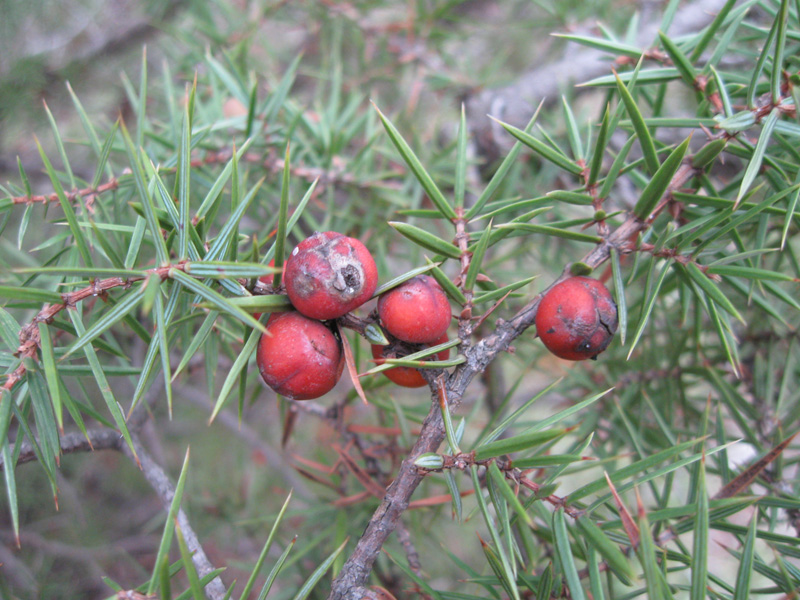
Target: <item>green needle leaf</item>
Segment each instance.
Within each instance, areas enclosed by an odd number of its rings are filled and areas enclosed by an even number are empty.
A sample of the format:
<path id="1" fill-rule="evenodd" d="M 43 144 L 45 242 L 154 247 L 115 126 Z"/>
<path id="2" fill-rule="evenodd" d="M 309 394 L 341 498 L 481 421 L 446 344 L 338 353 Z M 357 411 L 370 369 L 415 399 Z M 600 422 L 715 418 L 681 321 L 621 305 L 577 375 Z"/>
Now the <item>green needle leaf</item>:
<path id="1" fill-rule="evenodd" d="M 518 282 L 497 288 L 497 289 L 482 293 L 476 293 L 473 299 L 473 303 L 476 304 L 495 301 L 501 298 L 510 292 L 512 292 L 534 281 L 539 276 L 531 276 Z"/>
<path id="2" fill-rule="evenodd" d="M 633 71 L 629 71 L 621 74 L 617 74 L 601 76 L 584 83 L 580 84 L 580 87 L 615 87 L 617 80 L 627 83 L 634 79 L 638 84 L 647 85 L 669 82 L 680 78 L 680 73 L 676 68 L 670 67 L 653 68 L 642 71 L 635 75 Z"/>
<path id="3" fill-rule="evenodd" d="M 659 168 L 659 162 L 654 142 L 642 114 L 637 105 L 632 95 L 618 75 L 615 73 L 617 88 L 623 103 L 630 117 L 635 132 L 639 141 L 642 151 L 647 169 L 650 174 L 655 174 Z"/>
<path id="4" fill-rule="evenodd" d="M 691 600 L 704 600 L 707 596 L 708 568 L 707 564 L 709 535 L 709 502 L 706 488 L 705 469 L 705 460 L 700 460 L 697 472 L 697 478 L 695 486 L 697 490 L 696 517 L 694 532 L 691 571 L 692 569 L 690 596 Z"/>
<path id="5" fill-rule="evenodd" d="M 61 395 L 60 381 L 57 370 L 53 346 L 48 325 L 43 322 L 39 322 L 38 326 L 40 337 L 40 344 L 42 356 L 42 364 L 55 415 L 59 430 L 63 433 L 63 405 Z"/>
<path id="6" fill-rule="evenodd" d="M 587 182 L 587 187 L 593 186 L 597 181 L 603 163 L 603 159 L 606 149 L 607 139 L 609 127 L 610 113 L 610 106 L 606 104 L 606 108 L 592 153 L 590 171 Z"/>
<path id="7" fill-rule="evenodd" d="M 99 158 L 101 154 L 101 149 L 98 136 L 82 104 L 67 80 L 66 87 L 75 108 L 78 113 L 83 128 L 88 138 L 94 152 Z M 107 176 L 111 177 L 114 173 L 109 172 Z"/>
<path id="8" fill-rule="evenodd" d="M 4 434 L 2 445 L 3 470 L 6 489 L 6 493 L 9 504 L 9 509 L 16 546 L 20 547 L 19 526 L 19 509 L 18 498 L 15 474 L 15 460 L 12 455 L 8 439 Z M 10 411 L 13 400 L 8 400 L 5 403 Z"/>
<path id="9" fill-rule="evenodd" d="M 53 133 L 54 140 L 68 179 L 70 189 L 74 190 L 77 188 L 75 179 L 63 143 L 57 124 L 46 102 L 44 102 L 44 108 Z"/>
<path id="10" fill-rule="evenodd" d="M 373 104 L 391 140 L 414 175 L 422 186 L 429 198 L 444 217 L 451 220 L 456 218 L 456 214 L 453 208 L 447 201 L 444 196 L 409 145 L 405 141 L 399 132 L 384 114 Z"/>
<path id="11" fill-rule="evenodd" d="M 570 145 L 572 150 L 573 158 L 577 161 L 585 159 L 581 138 L 581 134 L 578 127 L 574 114 L 565 96 L 562 96 L 562 105 L 564 113 Z"/>
<path id="12" fill-rule="evenodd" d="M 163 561 L 167 559 L 181 503 L 188 471 L 188 467 L 190 452 L 189 448 L 187 447 L 180 475 L 176 484 L 174 493 L 166 519 L 165 525 L 158 551 L 156 557 L 154 571 L 148 586 L 148 594 L 154 594 L 159 581 L 159 567 Z"/>
<path id="13" fill-rule="evenodd" d="M 568 429 L 564 428 L 555 428 L 543 431 L 537 431 L 525 433 L 515 436 L 486 443 L 474 449 L 476 460 L 480 461 L 503 455 L 530 449 L 558 438 L 567 433 Z"/>
<path id="14" fill-rule="evenodd" d="M 297 536 L 295 536 L 287 546 L 281 555 L 275 563 L 259 593 L 258 600 L 266 600 L 269 592 L 277 576 L 281 571 L 286 560 L 289 554 L 292 550 L 297 540 Z M 241 600 L 245 600 L 244 594 Z"/>
<path id="15" fill-rule="evenodd" d="M 249 327 L 256 329 L 262 332 L 265 330 L 264 326 L 256 320 L 248 313 L 231 302 L 217 292 L 181 271 L 177 269 L 170 269 L 169 277 L 186 288 L 194 292 L 212 304 L 215 309 L 228 314 L 241 321 Z"/>
<path id="16" fill-rule="evenodd" d="M 205 597 L 196 568 L 192 560 L 192 554 L 187 545 L 179 524 L 176 520 L 175 527 L 175 534 L 177 539 L 185 574 L 189 582 L 191 592 L 194 600 L 204 600 Z"/>
<path id="17" fill-rule="evenodd" d="M 492 229 L 492 222 L 490 221 L 482 234 L 472 255 L 466 277 L 464 283 L 464 290 L 472 290 L 476 282 L 481 269 L 490 238 L 490 234 Z"/>
<path id="18" fill-rule="evenodd" d="M 584 46 L 600 50 L 616 56 L 624 56 L 638 60 L 642 54 L 642 49 L 632 45 L 622 43 L 617 41 L 578 35 L 555 33 L 553 36 L 574 42 Z"/>
<path id="19" fill-rule="evenodd" d="M 690 262 L 684 266 L 687 273 L 710 298 L 716 304 L 720 306 L 727 312 L 744 324 L 744 319 L 734 306 L 730 300 L 708 277 L 694 262 Z"/>
<path id="20" fill-rule="evenodd" d="M 691 138 L 691 136 L 673 150 L 661 166 L 655 169 L 655 173 L 652 178 L 643 191 L 633 210 L 634 215 L 642 220 L 646 220 L 658 203 L 668 188 L 673 177 L 680 167 Z"/>
<path id="21" fill-rule="evenodd" d="M 71 267 L 73 266 L 66 266 L 62 267 L 45 267 L 16 269 L 15 273 L 27 274 L 51 275 L 73 277 L 98 278 L 112 278 L 116 277 L 125 279 L 130 278 L 142 278 L 147 275 L 147 271 L 141 270 L 132 270 L 121 268 Z M 43 298 L 47 292 L 44 290 L 31 290 L 31 295 Z M 58 302 L 63 302 L 61 295 L 50 291 L 50 294 L 59 296 Z"/>
<path id="22" fill-rule="evenodd" d="M 124 415 L 107 379 L 104 367 L 101 363 L 94 348 L 90 345 L 84 345 L 83 350 L 99 390 L 116 426 L 121 433 L 137 462 L 139 461 Z M 77 334 L 81 338 L 85 335 L 83 323 L 77 311 L 69 311 L 69 315 Z"/>
<path id="23" fill-rule="evenodd" d="M 165 392 L 167 397 L 168 415 L 169 419 L 172 420 L 172 402 L 173 398 L 171 382 L 172 381 L 167 328 L 168 323 L 165 314 L 164 304 L 161 292 L 157 289 L 155 297 L 156 330 L 154 334 L 157 338 L 163 373 L 165 386 Z"/>
<path id="24" fill-rule="evenodd" d="M 676 44 L 666 35 L 660 31 L 658 33 L 661 42 L 676 68 L 678 69 L 685 83 L 690 87 L 694 88 L 696 81 L 696 72 L 691 62 Z"/>
<path id="25" fill-rule="evenodd" d="M 789 0 L 781 0 L 781 4 L 774 26 L 776 30 L 776 36 L 775 51 L 772 57 L 772 66 L 770 74 L 770 87 L 772 96 L 772 100 L 774 104 L 780 103 L 782 99 L 782 94 L 781 90 L 784 76 L 784 58 L 786 47 L 788 17 L 789 15 Z"/>
<path id="26" fill-rule="evenodd" d="M 249 313 L 282 312 L 292 310 L 292 306 L 287 296 L 280 294 L 263 295 L 247 296 L 225 298 L 230 305 L 241 308 Z M 214 310 L 215 305 L 210 302 L 200 302 L 197 307 L 209 310 Z"/>
<path id="27" fill-rule="evenodd" d="M 166 265 L 169 261 L 169 256 L 149 191 L 148 187 L 145 183 L 145 175 L 139 160 L 139 154 L 132 141 L 124 122 L 120 122 L 123 137 L 135 184 L 144 212 L 144 216 L 155 247 L 158 265 Z M 126 259 L 126 266 L 130 265 Z"/>
<path id="28" fill-rule="evenodd" d="M 734 208 L 738 206 L 741 201 L 746 195 L 755 179 L 759 174 L 772 134 L 780 116 L 780 110 L 777 108 L 773 108 L 763 125 L 760 135 L 752 156 L 744 173 L 740 187 L 735 201 Z"/>
<path id="29" fill-rule="evenodd" d="M 640 503 L 640 508 L 638 518 L 638 525 L 642 534 L 640 538 L 641 542 L 638 551 L 639 556 L 643 567 L 647 593 L 646 597 L 650 600 L 662 600 L 670 596 L 665 592 L 666 584 L 663 573 L 659 569 L 656 554 L 656 547 L 652 535 L 647 515 Z"/>
<path id="30" fill-rule="evenodd" d="M 253 262 L 221 261 L 210 261 L 188 262 L 184 263 L 184 271 L 189 274 L 200 277 L 216 279 L 229 279 L 258 277 L 270 274 L 277 274 L 277 269 L 263 264 Z"/>
<path id="31" fill-rule="evenodd" d="M 703 32 L 702 37 L 694 49 L 689 59 L 692 62 L 697 61 L 705 50 L 710 42 L 715 38 L 717 32 L 738 0 L 727 0 L 726 4 L 720 9 L 712 22 Z"/>
<path id="32" fill-rule="evenodd" d="M 571 160 L 562 152 L 557 150 L 526 132 L 496 119 L 490 117 L 526 146 L 542 157 L 574 175 L 581 175 L 583 171 L 582 167 Z"/>
<path id="33" fill-rule="evenodd" d="M 426 273 L 437 267 L 436 263 L 430 263 L 430 264 L 420 267 L 415 268 L 379 286 L 373 295 L 374 299 L 391 289 L 417 276 L 418 275 Z"/>
<path id="34" fill-rule="evenodd" d="M 610 259 L 612 270 L 612 277 L 614 285 L 614 294 L 617 306 L 620 337 L 620 343 L 624 346 L 627 334 L 627 304 L 625 296 L 625 289 L 621 269 L 619 253 L 615 248 L 612 248 Z"/>
<path id="35" fill-rule="evenodd" d="M 528 411 L 533 404 L 550 392 L 563 380 L 558 379 L 547 386 L 537 393 L 529 400 L 524 403 L 512 413 L 505 418 L 489 433 L 485 435 L 481 435 L 478 440 L 477 444 L 486 444 L 494 441 L 515 422 L 524 414 Z"/>
<path id="36" fill-rule="evenodd" d="M 761 52 L 752 73 L 747 91 L 747 108 L 753 108 L 756 106 L 756 97 L 758 93 L 758 83 L 767 61 L 774 56 L 773 45 L 778 29 L 782 26 L 780 18 L 774 20 L 767 36 L 763 41 L 759 40 L 761 47 Z M 773 65 L 773 69 L 781 70 L 781 65 Z M 783 0 L 784 5 L 787 0 Z"/>
<path id="37" fill-rule="evenodd" d="M 446 394 L 443 390 L 439 390 L 439 405 L 447 440 L 452 453 L 458 454 L 461 452 L 455 430 L 452 421 L 449 408 L 447 403 Z"/>
<path id="38" fill-rule="evenodd" d="M 623 481 L 628 479 L 637 474 L 645 471 L 656 465 L 676 457 L 686 450 L 698 444 L 703 440 L 696 440 L 687 441 L 658 452 L 624 467 L 610 474 L 611 478 L 613 482 Z M 570 502 L 575 502 L 587 496 L 606 488 L 607 484 L 605 478 L 601 477 L 596 480 L 583 486 L 569 494 L 568 498 Z"/>
<path id="39" fill-rule="evenodd" d="M 603 531 L 591 519 L 587 514 L 583 514 L 575 521 L 578 527 L 584 535 L 586 542 L 598 551 L 603 557 L 610 568 L 623 584 L 630 586 L 635 578 L 635 574 L 629 561 L 620 549 L 618 545 L 610 540 Z"/>
<path id="40" fill-rule="evenodd" d="M 188 364 L 190 360 L 195 354 L 211 332 L 214 326 L 219 313 L 215 311 L 210 311 L 201 326 L 197 331 L 185 351 L 181 360 L 173 373 L 172 378 L 173 382 Z"/>
<path id="41" fill-rule="evenodd" d="M 467 133 L 468 133 L 466 121 L 464 104 L 462 102 L 460 120 L 458 134 L 454 196 L 454 201 L 457 208 L 463 208 L 466 183 L 467 159 Z"/>
<path id="42" fill-rule="evenodd" d="M 164 560 L 162 563 L 159 573 L 160 598 L 164 600 L 171 600 L 172 596 L 170 576 L 170 567 L 167 556 Z"/>
<path id="43" fill-rule="evenodd" d="M 136 144 L 139 149 L 143 146 L 145 131 L 148 78 L 147 59 L 146 46 L 142 47 L 142 56 L 140 78 L 140 93 L 136 104 L 137 118 L 137 133 Z"/>
<path id="44" fill-rule="evenodd" d="M 529 525 L 533 526 L 533 520 L 524 507 L 517 496 L 511 488 L 502 472 L 500 470 L 496 462 L 492 462 L 488 468 L 488 473 L 494 483 L 496 488 L 511 507 L 524 522 Z"/>
<path id="45" fill-rule="evenodd" d="M 497 226 L 497 229 L 504 230 L 509 230 L 522 231 L 573 240 L 596 244 L 603 242 L 602 237 L 594 235 L 551 226 L 526 223 L 506 223 Z"/>
<path id="46" fill-rule="evenodd" d="M 390 221 L 388 224 L 400 233 L 418 245 L 433 252 L 452 258 L 458 259 L 461 255 L 459 248 L 449 242 L 443 240 L 435 235 L 415 226 L 401 222 Z"/>
<path id="47" fill-rule="evenodd" d="M 180 145 L 178 175 L 178 204 L 179 210 L 178 233 L 178 254 L 180 261 L 189 258 L 189 230 L 191 226 L 190 219 L 190 188 L 191 130 L 189 112 L 189 106 L 184 108 Z"/>
<path id="48" fill-rule="evenodd" d="M 692 166 L 697 169 L 702 169 L 708 167 L 721 153 L 725 148 L 727 144 L 727 140 L 723 138 L 709 141 L 697 152 L 692 156 L 691 161 Z"/>
<path id="49" fill-rule="evenodd" d="M 46 303 L 51 303 L 56 304 L 64 302 L 60 294 L 47 290 L 28 287 L 16 287 L 0 285 L 0 298 L 10 300 L 18 300 L 27 302 Z"/>
<path id="50" fill-rule="evenodd" d="M 205 258 L 206 261 L 221 260 L 224 258 L 229 245 L 236 234 L 236 230 L 242 218 L 251 205 L 264 181 L 266 177 L 261 177 L 231 214 L 207 252 Z"/>
<path id="51" fill-rule="evenodd" d="M 71 233 L 74 239 L 79 252 L 86 266 L 92 266 L 93 262 L 87 241 L 79 224 L 76 214 L 72 205 L 67 198 L 62 186 L 54 169 L 50 161 L 46 155 L 38 139 L 35 139 L 39 153 L 64 213 Z"/>
<path id="52" fill-rule="evenodd" d="M 232 177 L 234 158 L 232 157 L 226 164 L 213 184 L 210 188 L 196 213 L 196 218 L 201 219 L 207 215 L 211 210 L 228 181 Z M 236 159 L 241 160 L 243 156 L 253 142 L 252 138 L 246 140 L 242 146 L 236 150 Z"/>
<path id="53" fill-rule="evenodd" d="M 344 549 L 349 540 L 345 538 L 345 541 L 330 555 L 319 565 L 293 598 L 293 600 L 305 600 L 314 588 L 331 566 L 335 560 Z"/>
<path id="54" fill-rule="evenodd" d="M 93 340 L 107 331 L 125 317 L 143 300 L 144 296 L 141 287 L 128 294 L 110 310 L 101 317 L 90 327 L 85 332 L 81 333 L 79 337 L 67 350 L 62 359 L 72 354 L 90 344 Z"/>
<path id="55" fill-rule="evenodd" d="M 239 379 L 239 375 L 247 365 L 257 346 L 260 336 L 256 332 L 252 332 L 247 339 L 242 350 L 230 368 L 222 387 L 218 394 L 216 402 L 209 420 L 209 424 L 212 423 L 224 405 L 233 387 Z"/>
<path id="56" fill-rule="evenodd" d="M 275 242 L 274 265 L 276 269 L 273 281 L 273 288 L 277 290 L 281 284 L 286 244 L 289 196 L 290 176 L 291 172 L 290 165 L 290 145 L 287 143 L 285 154 L 284 164 L 277 229 Z"/>
<path id="57" fill-rule="evenodd" d="M 426 257 L 426 261 L 429 266 L 433 265 L 429 272 L 444 290 L 450 298 L 457 302 L 460 306 L 466 304 L 466 298 L 463 293 L 439 267 L 437 263 L 433 263 L 430 259 Z"/>
<path id="58" fill-rule="evenodd" d="M 496 525 L 487 505 L 483 495 L 483 491 L 478 478 L 478 467 L 472 464 L 471 473 L 476 498 L 485 523 L 490 533 L 493 542 L 499 554 L 499 559 L 496 571 L 501 581 L 505 581 L 504 587 L 515 600 L 519 600 L 519 594 L 516 586 L 514 583 L 516 579 L 515 574 L 503 545 Z M 495 554 L 488 545 L 483 543 L 484 551 L 488 550 Z"/>
<path id="59" fill-rule="evenodd" d="M 571 597 L 575 600 L 585 600 L 584 588 L 579 575 L 570 544 L 565 518 L 564 507 L 560 507 L 554 512 L 553 519 L 553 530 L 558 557 Z"/>
<path id="60" fill-rule="evenodd" d="M 733 600 L 749 600 L 750 594 L 750 582 L 753 571 L 757 533 L 758 511 L 755 511 L 747 529 L 747 533 L 742 551 L 739 567 L 737 571 Z"/>
<path id="61" fill-rule="evenodd" d="M 632 135 L 624 144 L 615 158 L 604 180 L 599 193 L 599 198 L 607 198 L 611 192 L 616 181 L 625 166 L 625 162 L 630 151 L 636 139 L 636 135 Z"/>
<path id="62" fill-rule="evenodd" d="M 517 158 L 523 147 L 522 142 L 517 141 L 501 163 L 486 186 L 478 199 L 475 203 L 467 212 L 465 217 L 468 221 L 473 219 L 476 215 L 480 214 L 486 204 L 492 197 L 498 189 L 513 166 L 517 163 Z M 534 124 L 543 105 L 543 101 L 541 101 L 534 114 L 524 129 L 526 133 L 530 131 Z"/>

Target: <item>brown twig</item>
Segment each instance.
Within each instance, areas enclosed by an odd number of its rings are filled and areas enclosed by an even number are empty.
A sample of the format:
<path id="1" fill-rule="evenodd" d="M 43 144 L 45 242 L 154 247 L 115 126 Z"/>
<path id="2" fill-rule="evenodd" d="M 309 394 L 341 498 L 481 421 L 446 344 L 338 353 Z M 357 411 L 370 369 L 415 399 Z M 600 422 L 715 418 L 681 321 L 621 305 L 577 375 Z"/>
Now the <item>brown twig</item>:
<path id="1" fill-rule="evenodd" d="M 176 265 L 169 265 L 148 270 L 146 275 L 138 275 L 125 278 L 115 277 L 99 280 L 93 280 L 91 284 L 79 290 L 61 294 L 62 302 L 54 304 L 46 304 L 33 319 L 20 330 L 19 336 L 20 344 L 15 355 L 23 359 L 35 359 L 41 342 L 39 323 L 51 323 L 57 314 L 66 309 L 74 307 L 80 302 L 89 298 L 102 297 L 110 290 L 119 287 L 127 289 L 135 282 L 141 281 L 152 275 L 156 275 L 163 279 L 169 278 L 171 269 L 184 270 L 184 265 L 180 263 Z M 23 360 L 16 369 L 6 376 L 6 380 L 0 390 L 0 401 L 2 401 L 2 392 L 11 390 L 24 376 L 27 370 Z"/>
<path id="2" fill-rule="evenodd" d="M 527 471 L 523 471 L 513 465 L 513 461 L 498 458 L 476 459 L 474 452 L 451 455 L 441 455 L 443 462 L 439 468 L 419 468 L 424 473 L 439 472 L 452 469 L 465 470 L 472 466 L 487 467 L 493 462 L 506 478 L 517 486 L 521 486 L 537 495 L 542 487 L 526 477 Z M 572 507 L 567 504 L 566 498 L 552 494 L 541 499 L 557 507 L 563 507 L 566 513 L 575 519 L 585 511 Z"/>
<path id="3" fill-rule="evenodd" d="M 96 196 L 109 191 L 116 190 L 119 186 L 119 182 L 116 177 L 112 177 L 107 182 L 95 187 L 91 187 L 73 191 L 65 194 L 67 201 L 71 203 L 78 199 L 83 199 L 86 203 L 87 207 L 90 207 L 93 200 Z M 52 193 L 47 195 L 38 195 L 11 197 L 12 204 L 24 204 L 28 205 L 37 203 L 46 204 L 60 201 L 57 193 Z"/>
<path id="4" fill-rule="evenodd" d="M 346 165 L 340 160 L 333 159 L 334 168 L 326 169 L 296 164 L 290 167 L 291 174 L 295 177 L 311 182 L 318 181 L 321 186 L 343 184 L 366 188 L 373 187 L 376 183 L 359 181 L 356 177 L 347 172 Z M 240 161 L 258 165 L 272 173 L 281 173 L 285 167 L 285 160 L 273 154 L 264 155 L 256 152 L 246 152 L 241 156 Z M 207 152 L 203 157 L 191 160 L 191 167 L 197 167 L 220 163 L 226 163 L 231 159 L 233 148 L 225 148 L 220 150 Z M 398 172 L 398 176 L 403 174 Z M 380 185 L 384 185 L 383 180 Z"/>
<path id="5" fill-rule="evenodd" d="M 122 437 L 118 431 L 108 428 L 88 428 L 85 436 L 79 431 L 65 433 L 60 435 L 60 448 L 61 454 L 102 450 L 108 449 L 119 450 L 123 442 Z M 27 463 L 37 459 L 33 444 L 25 439 L 22 443 L 17 464 Z M 0 455 L 0 471 L 5 468 L 3 457 Z"/>
<path id="6" fill-rule="evenodd" d="M 333 584 L 329 600 L 359 600 L 364 592 L 364 586 L 381 547 L 395 528 L 423 476 L 413 463 L 422 453 L 435 452 L 443 440 L 445 434 L 438 402 L 438 394 L 433 392 L 431 408 L 422 426 L 421 433 L 409 455 L 402 463 L 397 476 L 387 490 L 379 506 Z M 467 361 L 459 365 L 446 379 L 446 392 L 451 411 L 457 410 L 472 378 L 483 371 L 500 353 L 506 351 L 514 340 L 533 324 L 538 306 L 545 289 L 507 321 L 498 319 L 493 333 L 463 351 Z M 594 270 L 609 259 L 612 247 L 623 253 L 633 252 L 632 241 L 653 222 L 649 219 L 643 220 L 631 213 L 622 224 L 584 257 L 581 261 Z M 693 169 L 679 169 L 661 199 L 671 198 L 672 192 L 684 186 L 697 172 Z M 551 283 L 551 287 L 570 276 L 570 266 L 566 265 L 560 277 Z M 662 202 L 657 210 L 662 210 L 668 203 Z"/>
<path id="7" fill-rule="evenodd" d="M 162 468 L 149 454 L 132 426 L 131 436 L 135 452 L 124 442 L 119 432 L 109 428 L 95 428 L 87 430 L 86 437 L 80 432 L 68 432 L 60 436 L 60 446 L 62 454 L 108 449 L 121 451 L 139 466 L 151 486 L 160 498 L 164 507 L 168 511 L 176 490 Z M 178 522 L 192 555 L 192 559 L 201 577 L 214 570 L 203 549 L 184 511 L 180 509 L 178 515 Z M 209 600 L 221 600 L 225 598 L 226 591 L 220 578 L 216 577 L 205 587 Z M 36 459 L 32 443 L 23 440 L 18 463 L 31 462 Z M 141 425 L 143 421 L 137 417 L 147 413 L 141 409 L 131 420 L 131 425 Z M 0 456 L 0 469 L 5 467 Z"/>
<path id="8" fill-rule="evenodd" d="M 150 455 L 141 443 L 137 435 L 132 432 L 135 451 L 146 479 L 159 497 L 166 511 L 168 511 L 175 493 L 175 488 L 167 475 L 161 467 Z M 214 568 L 207 556 L 182 507 L 178 512 L 177 521 L 187 545 L 192 554 L 192 560 L 201 578 L 212 572 Z M 209 600 L 223 600 L 226 596 L 226 589 L 218 575 L 208 583 L 205 588 L 206 594 Z M 123 444 L 122 450 L 132 461 L 136 459 L 128 446 Z"/>
<path id="9" fill-rule="evenodd" d="M 318 181 L 317 193 L 324 186 L 346 185 L 364 189 L 379 187 L 385 188 L 398 187 L 399 183 L 386 178 L 376 181 L 363 181 L 348 173 L 346 163 L 340 160 L 333 160 L 334 168 L 326 169 L 297 164 L 290 167 L 291 174 L 295 177 L 310 182 Z M 89 187 L 64 193 L 66 200 L 71 204 L 79 200 L 84 200 L 87 210 L 92 211 L 92 205 L 96 197 L 120 187 L 120 179 L 112 176 L 106 182 L 94 187 Z M 241 156 L 240 161 L 261 166 L 265 170 L 273 174 L 282 172 L 285 166 L 285 160 L 271 153 L 265 154 L 254 152 L 247 152 Z M 233 148 L 223 148 L 218 150 L 209 150 L 201 157 L 193 159 L 189 164 L 194 168 L 211 165 L 226 163 L 232 158 Z M 49 204 L 59 202 L 58 193 L 15 196 L 10 198 L 13 205 Z M 404 172 L 398 168 L 395 174 L 397 178 L 403 177 Z M 163 171 L 175 171 L 172 167 Z"/>
<path id="10" fill-rule="evenodd" d="M 402 463 L 395 479 L 389 487 L 362 536 L 340 572 L 332 587 L 330 598 L 355 600 L 362 598 L 365 592 L 364 586 L 377 556 L 386 539 L 394 530 L 400 517 L 407 508 L 411 496 L 423 477 L 414 464 L 414 460 L 423 453 L 435 451 L 443 440 L 444 432 L 438 404 L 434 403 L 425 420 L 419 437 L 409 455 Z"/>

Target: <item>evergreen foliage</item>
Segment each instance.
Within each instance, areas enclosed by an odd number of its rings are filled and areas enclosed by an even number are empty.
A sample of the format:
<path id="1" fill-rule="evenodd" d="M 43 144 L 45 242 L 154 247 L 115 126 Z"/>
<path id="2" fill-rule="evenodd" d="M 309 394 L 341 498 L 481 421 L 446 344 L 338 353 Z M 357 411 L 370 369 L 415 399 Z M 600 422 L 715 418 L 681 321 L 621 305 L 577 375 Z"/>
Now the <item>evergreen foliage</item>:
<path id="1" fill-rule="evenodd" d="M 94 112 L 70 86 L 73 132 L 45 105 L 45 125 L 29 141 L 42 160 L 36 174 L 20 158 L 14 180 L 0 187 L 0 461 L 5 491 L 0 510 L 0 598 L 402 598 L 713 598 L 789 597 L 800 589 L 800 483 L 796 435 L 800 421 L 800 226 L 799 1 L 727 0 L 704 26 L 675 36 L 669 30 L 683 3 L 667 2 L 657 38 L 639 45 L 636 19 L 585 35 L 563 32 L 568 2 L 535 2 L 548 18 L 521 24 L 549 34 L 578 61 L 598 49 L 608 56 L 607 72 L 529 110 L 527 124 L 465 111 L 459 103 L 493 80 L 498 57 L 484 56 L 474 73 L 447 49 L 482 23 L 469 2 L 361 3 L 192 3 L 165 14 L 170 31 L 157 50 L 144 51 L 137 72 L 122 77 L 127 110 L 116 120 Z M 294 245 L 315 231 L 331 230 L 363 240 L 379 264 L 379 294 L 423 272 L 434 277 L 448 294 L 454 314 L 448 342 L 375 366 L 369 344 L 387 342 L 370 304 L 336 321 L 348 363 L 341 384 L 321 400 L 290 402 L 265 387 L 255 365 L 255 348 L 269 313 L 290 309 L 287 297 L 258 279 L 277 272 Z M 542 293 L 574 274 L 604 280 L 618 305 L 619 331 L 599 360 L 568 364 L 548 354 L 532 327 Z M 378 373 L 396 365 L 422 368 L 429 387 L 403 391 Z M 308 37 L 288 51 L 258 37 L 282 29 Z M 95 551 L 141 531 L 138 550 Z M 489 143 L 474 132 L 488 123 L 495 136 Z M 74 523 L 49 525 L 56 509 Z M 611 17 L 616 4 L 597 3 Z M 434 356 L 452 347 L 448 361 Z"/>

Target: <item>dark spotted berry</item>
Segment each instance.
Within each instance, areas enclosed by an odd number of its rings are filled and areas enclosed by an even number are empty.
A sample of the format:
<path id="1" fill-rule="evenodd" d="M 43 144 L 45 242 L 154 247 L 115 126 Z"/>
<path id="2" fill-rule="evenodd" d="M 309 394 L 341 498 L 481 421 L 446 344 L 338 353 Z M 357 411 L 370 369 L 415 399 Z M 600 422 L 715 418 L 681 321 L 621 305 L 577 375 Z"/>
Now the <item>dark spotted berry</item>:
<path id="1" fill-rule="evenodd" d="M 546 293 L 539 304 L 535 320 L 537 334 L 549 351 L 561 358 L 575 361 L 596 358 L 609 344 L 618 326 L 617 308 L 607 288 L 600 281 L 586 277 L 573 277 L 556 285 Z"/>
<path id="2" fill-rule="evenodd" d="M 285 264 L 284 283 L 289 298 L 294 307 L 305 316 L 322 320 L 335 319 L 353 310 L 371 298 L 377 286 L 378 273 L 375 263 L 368 249 L 359 241 L 335 232 L 318 232 L 300 243 L 293 251 Z"/>

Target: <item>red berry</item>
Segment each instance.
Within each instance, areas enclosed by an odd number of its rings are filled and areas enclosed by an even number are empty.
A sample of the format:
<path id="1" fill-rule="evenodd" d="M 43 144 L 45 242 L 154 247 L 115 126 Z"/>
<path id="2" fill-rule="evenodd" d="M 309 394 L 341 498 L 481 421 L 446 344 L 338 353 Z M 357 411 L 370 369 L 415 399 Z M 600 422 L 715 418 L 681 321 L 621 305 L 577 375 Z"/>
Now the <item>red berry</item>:
<path id="1" fill-rule="evenodd" d="M 439 284 L 431 276 L 421 275 L 411 279 L 381 295 L 378 302 L 379 316 L 384 327 L 396 338 L 411 343 L 430 343 L 439 338 L 446 332 L 451 320 L 451 311 L 447 296 Z"/>
<path id="2" fill-rule="evenodd" d="M 596 358 L 609 344 L 618 326 L 617 308 L 607 288 L 597 280 L 581 276 L 568 279 L 551 288 L 544 296 L 539 305 L 535 319 L 537 333 L 548 350 L 560 358 L 577 361 Z"/>
<path id="3" fill-rule="evenodd" d="M 423 377 L 418 369 L 407 367 L 395 367 L 382 372 L 386 377 L 396 384 L 404 387 L 415 388 L 427 385 L 427 381 Z M 372 354 L 376 364 L 379 365 L 383 364 L 385 358 L 400 358 L 408 354 L 407 350 L 399 348 L 400 344 L 394 343 L 387 346 L 371 345 Z M 448 360 L 450 353 L 450 349 L 446 349 L 439 352 L 435 355 L 435 360 Z M 430 344 L 431 346 L 445 343 L 448 339 L 447 335 L 445 334 L 434 342 Z"/>
<path id="4" fill-rule="evenodd" d="M 263 334 L 259 342 L 257 352 L 257 362 L 262 378 L 275 392 L 293 400 L 306 400 L 320 397 L 332 389 L 338 381 L 342 373 L 344 365 L 344 356 L 340 342 L 323 323 L 307 318 L 296 312 L 272 314 L 266 326 L 267 334 Z"/>
<path id="5" fill-rule="evenodd" d="M 287 293 L 292 304 L 300 312 L 308 317 L 322 320 L 335 319 L 353 310 L 371 298 L 377 286 L 377 269 L 369 250 L 359 241 L 335 232 L 318 232 L 299 244 L 285 263 L 284 278 Z"/>

